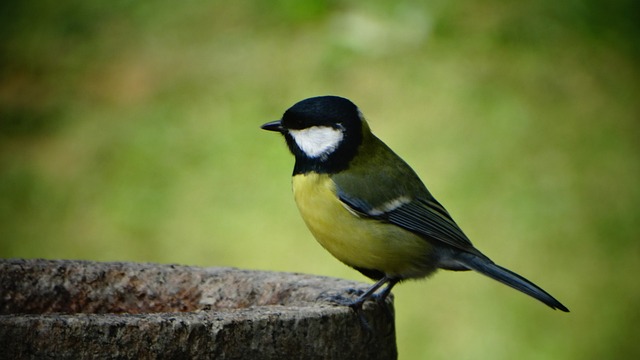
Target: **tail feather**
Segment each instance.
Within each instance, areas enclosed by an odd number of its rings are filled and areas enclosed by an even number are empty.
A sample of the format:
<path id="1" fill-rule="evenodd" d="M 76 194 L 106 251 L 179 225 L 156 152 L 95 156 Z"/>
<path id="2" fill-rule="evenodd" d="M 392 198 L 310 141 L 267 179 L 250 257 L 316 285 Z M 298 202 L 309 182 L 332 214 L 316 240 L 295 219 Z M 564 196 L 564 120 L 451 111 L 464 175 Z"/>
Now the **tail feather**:
<path id="1" fill-rule="evenodd" d="M 527 279 L 509 270 L 494 263 L 487 258 L 483 258 L 472 254 L 463 254 L 458 260 L 465 266 L 482 274 L 520 291 L 540 301 L 554 309 L 558 309 L 565 312 L 569 312 L 569 309 L 562 304 L 548 293 Z"/>

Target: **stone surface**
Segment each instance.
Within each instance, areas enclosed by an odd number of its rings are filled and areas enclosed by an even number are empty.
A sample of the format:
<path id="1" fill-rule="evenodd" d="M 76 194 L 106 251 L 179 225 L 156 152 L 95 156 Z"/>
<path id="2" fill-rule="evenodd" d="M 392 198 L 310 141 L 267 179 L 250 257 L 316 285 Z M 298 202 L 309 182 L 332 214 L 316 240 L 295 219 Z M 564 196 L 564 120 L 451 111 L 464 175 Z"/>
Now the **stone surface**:
<path id="1" fill-rule="evenodd" d="M 389 299 L 386 306 L 371 302 L 366 304 L 364 313 L 370 328 L 364 327 L 351 309 L 327 300 L 334 296 L 350 297 L 353 289 L 366 289 L 367 284 L 310 275 L 243 270 L 228 268 L 202 268 L 185 266 L 131 263 L 107 263 L 61 260 L 30 260 L 0 259 L 0 358 L 12 359 L 31 358 L 106 358 L 110 359 L 193 358 L 240 359 L 392 359 L 397 358 L 392 304 Z"/>

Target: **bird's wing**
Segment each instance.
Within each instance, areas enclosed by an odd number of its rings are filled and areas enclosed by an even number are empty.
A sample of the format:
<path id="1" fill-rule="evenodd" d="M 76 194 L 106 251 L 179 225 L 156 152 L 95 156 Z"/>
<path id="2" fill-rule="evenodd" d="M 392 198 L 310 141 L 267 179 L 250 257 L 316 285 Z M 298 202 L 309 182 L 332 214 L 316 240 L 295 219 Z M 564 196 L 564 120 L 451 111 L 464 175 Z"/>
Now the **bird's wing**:
<path id="1" fill-rule="evenodd" d="M 365 163 L 357 164 L 352 171 L 347 171 L 332 175 L 332 179 L 336 186 L 337 195 L 345 206 L 358 216 L 387 222 L 423 236 L 429 240 L 436 241 L 473 253 L 479 253 L 474 247 L 443 206 L 431 195 L 417 175 L 402 159 L 380 142 L 379 151 L 375 155 L 359 160 Z M 366 170 L 374 167 L 378 170 L 373 175 Z M 374 164 L 367 164 L 368 160 Z"/>
<path id="2" fill-rule="evenodd" d="M 445 209 L 430 193 L 410 166 L 373 135 L 369 143 L 374 145 L 364 150 L 369 156 L 360 156 L 354 160 L 349 170 L 332 175 L 338 197 L 346 207 L 358 216 L 388 222 L 420 235 L 431 241 L 441 242 L 462 250 L 476 254 L 480 254 Z M 369 169 L 376 169 L 375 174 Z"/>
<path id="3" fill-rule="evenodd" d="M 352 211 L 359 216 L 387 222 L 423 236 L 475 254 L 475 249 L 470 241 L 443 207 L 433 197 L 426 199 L 422 198 L 414 199 L 407 197 L 401 197 L 378 206 L 373 206 L 363 199 L 351 196 L 338 190 L 339 200 Z"/>
<path id="4" fill-rule="evenodd" d="M 419 198 L 405 204 L 385 214 L 387 221 L 411 231 L 421 234 L 440 241 L 447 244 L 467 251 L 473 248 L 471 241 L 465 235 L 452 218 L 443 206 L 432 197 L 428 199 Z"/>

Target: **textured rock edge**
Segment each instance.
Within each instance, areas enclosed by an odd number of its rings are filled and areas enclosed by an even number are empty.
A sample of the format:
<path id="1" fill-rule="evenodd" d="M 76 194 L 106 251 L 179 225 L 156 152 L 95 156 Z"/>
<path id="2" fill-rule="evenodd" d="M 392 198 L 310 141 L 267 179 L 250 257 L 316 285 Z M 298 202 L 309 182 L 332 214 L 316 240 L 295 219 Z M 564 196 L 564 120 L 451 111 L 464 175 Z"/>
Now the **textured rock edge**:
<path id="1" fill-rule="evenodd" d="M 392 302 L 388 301 L 385 307 L 372 302 L 365 305 L 365 315 L 370 328 L 364 328 L 351 309 L 327 301 L 333 296 L 349 296 L 353 289 L 366 289 L 366 284 L 331 278 L 301 274 L 245 270 L 229 268 L 207 268 L 158 264 L 32 259 L 1 259 L 0 264 L 0 341 L 4 343 L 1 358 L 165 358 L 270 359 L 293 358 L 318 359 L 392 359 L 397 357 Z"/>

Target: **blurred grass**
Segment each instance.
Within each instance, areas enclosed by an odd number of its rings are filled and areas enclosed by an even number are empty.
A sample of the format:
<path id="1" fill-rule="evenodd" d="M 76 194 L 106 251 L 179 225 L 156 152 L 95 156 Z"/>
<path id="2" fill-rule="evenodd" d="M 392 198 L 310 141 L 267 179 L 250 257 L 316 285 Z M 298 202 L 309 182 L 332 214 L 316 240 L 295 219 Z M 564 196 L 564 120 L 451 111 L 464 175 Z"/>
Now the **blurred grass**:
<path id="1" fill-rule="evenodd" d="M 375 132 L 410 163 L 482 251 L 548 289 L 573 311 L 567 315 L 553 312 L 503 286 L 476 275 L 442 272 L 426 282 L 409 282 L 395 288 L 400 358 L 588 359 L 627 358 L 640 355 L 640 347 L 632 335 L 640 318 L 640 286 L 635 276 L 640 270 L 640 249 L 637 226 L 640 222 L 640 108 L 638 4 L 630 1 L 527 1 L 508 4 L 494 0 L 449 2 L 380 1 L 361 4 L 351 1 L 204 1 L 139 3 L 127 1 L 100 3 L 72 0 L 65 2 L 20 1 L 0 4 L 0 256 L 146 261 L 302 272 L 365 280 L 354 271 L 341 265 L 315 243 L 296 213 L 289 186 L 293 160 L 279 137 L 260 131 L 259 124 L 279 117 L 286 108 L 302 98 L 323 94 L 345 95 L 361 106 Z"/>

